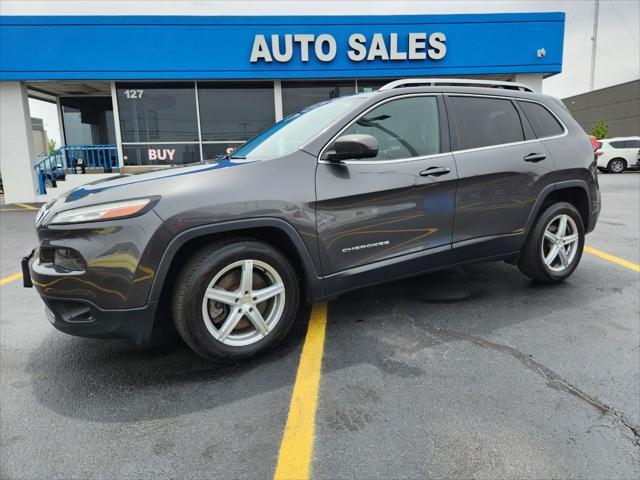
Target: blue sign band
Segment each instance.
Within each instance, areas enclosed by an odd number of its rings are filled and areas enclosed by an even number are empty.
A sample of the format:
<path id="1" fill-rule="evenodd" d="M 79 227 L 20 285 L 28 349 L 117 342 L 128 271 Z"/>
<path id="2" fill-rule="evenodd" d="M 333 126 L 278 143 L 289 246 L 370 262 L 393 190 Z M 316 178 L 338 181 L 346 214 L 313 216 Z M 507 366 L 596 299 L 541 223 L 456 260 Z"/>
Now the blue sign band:
<path id="1" fill-rule="evenodd" d="M 561 71 L 565 17 L 563 13 L 524 13 L 512 14 L 377 16 L 194 17 L 187 16 L 0 16 L 0 80 L 83 80 L 242 79 L 356 78 L 438 75 L 538 73 L 550 75 Z M 443 34 L 444 55 L 430 52 L 429 37 L 435 33 Z M 257 40 L 265 39 L 271 61 L 263 55 L 252 63 L 251 58 Z M 297 35 L 327 40 L 320 47 L 307 40 L 308 56 L 306 62 Z M 275 54 L 274 49 L 286 53 L 287 42 L 291 42 L 291 56 Z M 349 54 L 357 42 L 358 55 Z M 331 52 L 331 41 L 335 42 L 335 51 Z"/>

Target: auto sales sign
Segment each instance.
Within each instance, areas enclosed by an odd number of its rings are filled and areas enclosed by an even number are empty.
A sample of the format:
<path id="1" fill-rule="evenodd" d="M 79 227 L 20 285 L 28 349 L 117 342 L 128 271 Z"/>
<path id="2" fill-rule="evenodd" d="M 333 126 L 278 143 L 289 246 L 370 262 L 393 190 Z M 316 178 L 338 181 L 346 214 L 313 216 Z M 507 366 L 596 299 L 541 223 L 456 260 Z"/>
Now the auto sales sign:
<path id="1" fill-rule="evenodd" d="M 344 54 L 353 62 L 374 61 L 378 59 L 384 61 L 429 60 L 439 60 L 445 57 L 447 50 L 446 43 L 446 35 L 442 32 L 410 32 L 404 35 L 401 46 L 398 32 L 392 32 L 387 35 L 377 32 L 369 36 L 361 33 L 354 33 L 349 36 Z M 255 35 L 250 58 L 251 63 L 266 62 L 288 62 L 295 58 L 302 62 L 308 62 L 312 57 L 321 62 L 330 62 L 340 54 L 338 43 L 333 35 L 326 33 L 317 35 L 306 33 L 290 34 Z"/>

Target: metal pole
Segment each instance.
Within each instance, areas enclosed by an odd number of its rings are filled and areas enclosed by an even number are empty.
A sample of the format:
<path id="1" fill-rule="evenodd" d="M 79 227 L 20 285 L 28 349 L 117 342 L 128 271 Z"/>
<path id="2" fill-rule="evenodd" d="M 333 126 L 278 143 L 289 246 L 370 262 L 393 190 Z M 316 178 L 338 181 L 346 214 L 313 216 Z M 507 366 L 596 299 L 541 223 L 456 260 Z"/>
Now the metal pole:
<path id="1" fill-rule="evenodd" d="M 591 40 L 592 40 L 591 66 L 590 77 L 590 81 L 589 88 L 591 92 L 594 88 L 595 73 L 596 63 L 597 41 L 598 24 L 599 10 L 599 0 L 595 0 L 594 11 L 593 31 Z"/>

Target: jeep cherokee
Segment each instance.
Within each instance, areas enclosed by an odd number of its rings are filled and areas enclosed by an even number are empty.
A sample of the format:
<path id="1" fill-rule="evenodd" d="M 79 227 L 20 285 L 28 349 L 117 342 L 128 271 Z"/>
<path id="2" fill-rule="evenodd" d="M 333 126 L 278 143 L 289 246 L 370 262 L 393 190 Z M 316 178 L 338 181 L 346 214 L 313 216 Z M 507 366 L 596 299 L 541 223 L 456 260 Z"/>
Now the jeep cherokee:
<path id="1" fill-rule="evenodd" d="M 593 144 L 560 101 L 516 83 L 468 80 L 405 79 L 389 83 L 377 91 L 332 99 L 283 119 L 224 158 L 137 175 L 123 175 L 80 187 L 41 207 L 36 220 L 40 245 L 22 260 L 25 286 L 34 285 L 45 303 L 48 320 L 61 331 L 79 336 L 128 338 L 144 344 L 156 332 L 173 327 L 194 351 L 210 360 L 240 360 L 273 347 L 289 332 L 302 303 L 323 301 L 353 289 L 467 263 L 505 260 L 536 281 L 552 283 L 566 279 L 579 264 L 586 234 L 594 229 L 601 206 Z"/>

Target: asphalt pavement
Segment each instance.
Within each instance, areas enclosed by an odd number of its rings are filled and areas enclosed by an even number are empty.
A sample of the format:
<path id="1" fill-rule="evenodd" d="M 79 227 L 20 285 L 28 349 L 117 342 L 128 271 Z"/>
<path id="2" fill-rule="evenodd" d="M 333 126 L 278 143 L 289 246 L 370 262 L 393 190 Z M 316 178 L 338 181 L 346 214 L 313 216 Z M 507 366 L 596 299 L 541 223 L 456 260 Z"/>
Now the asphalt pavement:
<path id="1" fill-rule="evenodd" d="M 353 292 L 329 303 L 317 407 L 310 477 L 319 479 L 460 478 L 561 478 L 634 479 L 640 477 L 640 275 L 632 269 L 586 252 L 575 274 L 564 284 L 553 286 L 536 285 L 506 263 L 490 263 L 449 270 Z M 216 366 L 199 359 L 179 342 L 142 349 L 127 342 L 76 338 L 59 333 L 46 321 L 38 294 L 15 280 L 0 286 L 0 477 L 4 479 L 87 478 L 270 478 L 274 475 L 307 326 L 303 317 L 287 340 L 272 354 L 240 365 Z M 600 176 L 604 207 L 596 231 L 587 237 L 588 246 L 635 264 L 640 264 L 640 173 Z M 18 260 L 35 244 L 34 211 L 0 205 L 1 279 L 8 278 L 20 270 Z"/>

